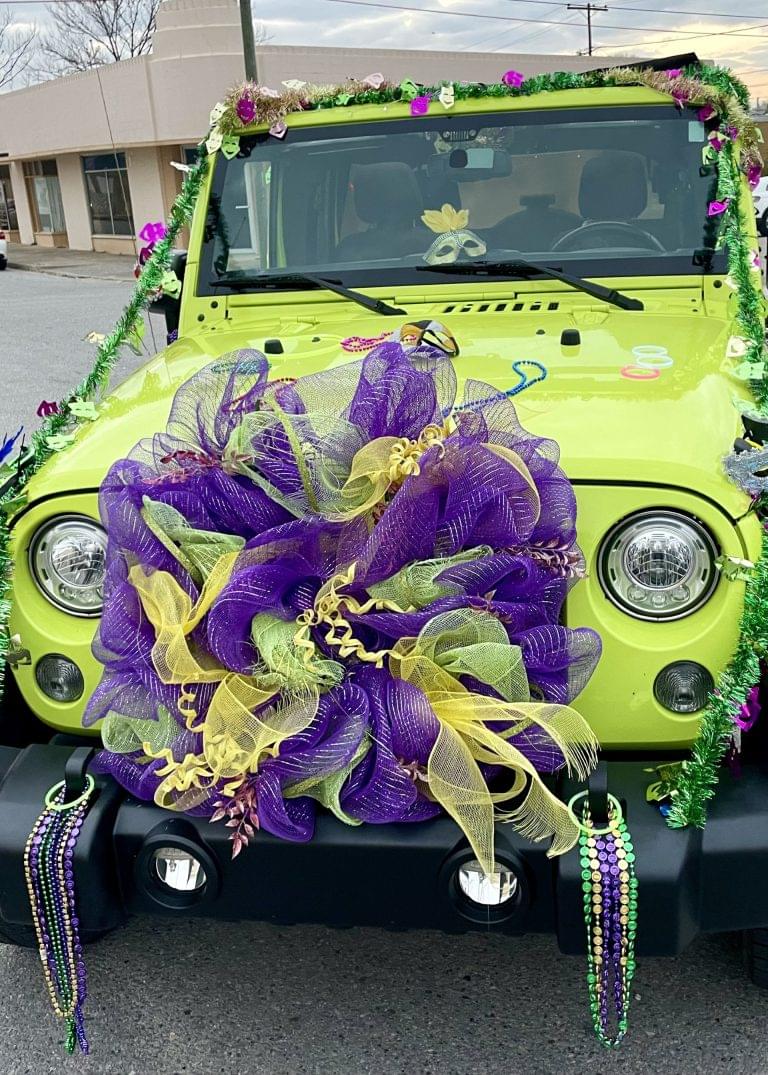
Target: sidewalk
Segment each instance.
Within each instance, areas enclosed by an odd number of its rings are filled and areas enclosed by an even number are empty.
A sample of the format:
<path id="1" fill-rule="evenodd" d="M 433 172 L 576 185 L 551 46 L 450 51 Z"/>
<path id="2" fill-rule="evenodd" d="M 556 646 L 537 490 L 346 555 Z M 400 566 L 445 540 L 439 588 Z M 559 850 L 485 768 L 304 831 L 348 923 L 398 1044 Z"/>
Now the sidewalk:
<path id="1" fill-rule="evenodd" d="M 24 270 L 76 278 L 97 279 L 125 282 L 134 280 L 133 274 L 134 258 L 130 256 L 15 244 L 8 244 L 8 264 L 11 269 Z"/>

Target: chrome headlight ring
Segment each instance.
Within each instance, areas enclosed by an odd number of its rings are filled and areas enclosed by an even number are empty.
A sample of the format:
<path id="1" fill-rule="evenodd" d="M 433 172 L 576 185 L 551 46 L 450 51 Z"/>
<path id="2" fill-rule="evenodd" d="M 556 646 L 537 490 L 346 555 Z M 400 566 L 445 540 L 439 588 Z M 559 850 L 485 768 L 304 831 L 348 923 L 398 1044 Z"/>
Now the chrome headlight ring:
<path id="1" fill-rule="evenodd" d="M 602 542 L 598 555 L 598 578 L 607 597 L 622 610 L 635 618 L 654 621 L 670 621 L 690 615 L 704 604 L 713 593 L 719 578 L 715 562 L 719 550 L 711 534 L 695 519 L 681 512 L 660 509 L 644 511 L 628 517 L 611 529 Z"/>
<path id="2" fill-rule="evenodd" d="M 98 617 L 103 609 L 103 589 L 106 566 L 107 537 L 103 528 L 89 517 L 80 515 L 58 515 L 48 520 L 39 527 L 30 544 L 29 561 L 32 574 L 42 594 L 54 605 L 72 615 L 84 617 Z"/>

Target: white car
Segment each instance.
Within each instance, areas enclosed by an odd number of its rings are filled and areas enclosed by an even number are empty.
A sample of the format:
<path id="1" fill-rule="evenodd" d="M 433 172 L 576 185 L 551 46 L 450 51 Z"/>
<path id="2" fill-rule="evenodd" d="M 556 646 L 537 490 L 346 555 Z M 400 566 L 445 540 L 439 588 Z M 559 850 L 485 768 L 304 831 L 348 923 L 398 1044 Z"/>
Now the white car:
<path id="1" fill-rule="evenodd" d="M 5 233 L 0 229 L 0 271 L 5 270 L 7 266 L 7 239 Z"/>
<path id="2" fill-rule="evenodd" d="M 753 196 L 759 231 L 763 236 L 768 236 L 768 176 L 763 176 L 758 183 L 757 187 L 753 190 Z"/>

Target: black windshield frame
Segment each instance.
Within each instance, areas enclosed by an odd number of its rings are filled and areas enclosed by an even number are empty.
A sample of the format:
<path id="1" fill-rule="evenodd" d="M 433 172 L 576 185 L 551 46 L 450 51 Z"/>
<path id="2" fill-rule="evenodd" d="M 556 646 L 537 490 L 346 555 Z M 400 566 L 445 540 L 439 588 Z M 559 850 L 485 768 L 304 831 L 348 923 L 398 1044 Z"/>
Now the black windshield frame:
<path id="1" fill-rule="evenodd" d="M 634 113 L 644 121 L 653 120 L 675 121 L 685 124 L 695 117 L 695 111 L 670 104 L 633 104 L 552 109 L 496 111 L 472 113 L 429 115 L 425 117 L 380 120 L 357 123 L 321 124 L 289 128 L 285 138 L 288 144 L 313 141 L 408 132 L 414 130 L 472 129 L 484 124 L 496 127 L 603 120 L 626 121 Z M 530 260 L 588 278 L 631 278 L 687 276 L 727 272 L 727 255 L 725 251 L 717 251 L 702 259 L 694 259 L 688 254 L 677 256 L 634 255 L 630 257 L 579 257 L 572 254 L 561 260 L 555 252 L 542 257 L 525 255 Z M 440 284 L 445 286 L 447 277 L 439 272 L 430 275 L 428 266 L 403 264 L 398 266 L 348 267 L 341 264 L 313 271 L 336 277 L 345 287 L 361 288 L 383 286 L 394 288 Z M 235 294 L 238 289 L 226 287 L 226 275 L 215 267 L 216 207 L 222 197 L 228 168 L 232 163 L 219 154 L 212 179 L 198 276 L 197 295 L 203 296 Z M 241 144 L 246 148 L 275 142 L 274 137 L 264 132 L 243 137 Z M 477 282 L 470 269 L 466 275 L 456 272 L 449 279 L 455 284 Z M 281 289 L 270 286 L 263 289 L 249 289 L 250 294 L 274 294 Z M 292 268 L 273 269 L 276 275 L 290 274 Z M 702 230 L 707 225 L 702 213 Z M 713 194 L 715 181 L 713 173 L 711 181 Z"/>

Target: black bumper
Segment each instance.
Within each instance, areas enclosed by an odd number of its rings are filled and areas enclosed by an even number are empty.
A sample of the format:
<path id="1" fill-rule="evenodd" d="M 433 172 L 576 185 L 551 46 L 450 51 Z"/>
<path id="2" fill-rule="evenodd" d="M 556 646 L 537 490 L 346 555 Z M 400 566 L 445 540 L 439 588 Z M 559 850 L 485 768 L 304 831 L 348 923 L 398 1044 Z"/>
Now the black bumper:
<path id="1" fill-rule="evenodd" d="M 86 820 L 76 852 L 76 876 L 82 928 L 92 934 L 120 926 L 129 914 L 201 915 L 231 920 L 260 919 L 280 924 L 302 922 L 461 931 L 491 928 L 505 933 L 556 932 L 561 951 L 578 954 L 584 950 L 580 864 L 576 851 L 550 861 L 541 847 L 520 839 L 508 824 L 497 827 L 497 857 L 508 862 L 521 879 L 519 899 L 490 912 L 467 903 L 456 885 L 456 866 L 472 855 L 454 823 L 447 817 L 423 824 L 349 827 L 328 816 L 320 816 L 312 843 L 294 845 L 261 833 L 234 862 L 230 857 L 229 829 L 169 813 L 126 796 L 110 779 L 99 779 L 99 793 Z M 697 934 L 768 926 L 768 773 L 748 767 L 738 782 L 725 775 L 705 830 L 670 831 L 657 809 L 644 801 L 650 761 L 608 763 L 609 790 L 623 803 L 634 844 L 639 885 L 638 954 L 673 955 L 684 949 Z M 22 868 L 23 847 L 49 787 L 61 779 L 71 747 L 34 745 L 20 751 L 0 747 L 0 932 L 31 924 Z M 153 849 L 169 844 L 192 848 L 205 865 L 208 880 L 199 899 L 163 891 L 151 869 Z"/>

